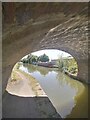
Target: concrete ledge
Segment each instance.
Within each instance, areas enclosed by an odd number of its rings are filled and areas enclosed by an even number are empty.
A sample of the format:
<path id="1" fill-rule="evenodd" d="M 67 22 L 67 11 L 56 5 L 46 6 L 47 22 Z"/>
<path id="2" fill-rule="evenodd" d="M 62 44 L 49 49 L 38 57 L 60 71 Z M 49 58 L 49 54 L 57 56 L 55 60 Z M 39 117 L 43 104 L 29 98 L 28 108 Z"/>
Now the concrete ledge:
<path id="1" fill-rule="evenodd" d="M 49 97 L 31 97 L 27 98 L 19 97 L 11 95 L 6 92 L 5 92 L 3 96 L 3 100 L 2 102 L 3 106 L 2 113 L 3 111 L 2 118 L 61 118 L 59 114 L 56 111 L 52 104 L 48 98 Z"/>

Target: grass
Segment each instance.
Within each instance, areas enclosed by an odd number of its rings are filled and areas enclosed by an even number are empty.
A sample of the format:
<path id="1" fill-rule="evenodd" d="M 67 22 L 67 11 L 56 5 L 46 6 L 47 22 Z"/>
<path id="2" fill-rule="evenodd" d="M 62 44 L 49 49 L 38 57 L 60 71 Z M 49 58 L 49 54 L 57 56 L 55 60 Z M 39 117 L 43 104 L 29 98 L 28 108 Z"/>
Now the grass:
<path id="1" fill-rule="evenodd" d="M 17 73 L 18 70 L 12 70 L 11 76 L 10 80 L 11 78 L 11 82 L 19 80 L 23 80 L 22 79 Z"/>

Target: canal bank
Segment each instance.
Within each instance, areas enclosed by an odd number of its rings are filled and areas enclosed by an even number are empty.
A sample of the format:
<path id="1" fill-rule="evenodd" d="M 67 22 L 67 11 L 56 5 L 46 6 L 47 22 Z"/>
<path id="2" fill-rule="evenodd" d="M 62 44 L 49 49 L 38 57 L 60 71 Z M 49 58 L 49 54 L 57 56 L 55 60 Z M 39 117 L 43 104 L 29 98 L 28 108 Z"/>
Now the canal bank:
<path id="1" fill-rule="evenodd" d="M 29 75 L 34 77 L 38 82 L 49 98 L 49 99 L 58 113 L 60 114 L 62 118 L 87 118 L 88 116 L 88 86 L 84 85 L 84 84 L 69 77 L 63 73 L 62 73 L 55 68 L 54 69 L 50 68 L 40 67 L 39 66 L 23 64 L 19 68 L 19 70 L 22 70 L 25 74 L 27 73 Z"/>
<path id="2" fill-rule="evenodd" d="M 22 118 L 61 118 L 59 114 L 57 112 L 55 108 L 44 91 L 43 90 L 37 80 L 31 76 L 24 72 L 20 70 L 15 70 L 13 74 L 14 74 L 14 78 L 19 78 L 17 79 L 9 79 L 8 84 L 6 90 L 7 92 L 4 93 L 3 98 L 3 118 L 21 118 L 21 114 L 23 115 Z M 9 112 L 6 112 L 7 111 Z"/>

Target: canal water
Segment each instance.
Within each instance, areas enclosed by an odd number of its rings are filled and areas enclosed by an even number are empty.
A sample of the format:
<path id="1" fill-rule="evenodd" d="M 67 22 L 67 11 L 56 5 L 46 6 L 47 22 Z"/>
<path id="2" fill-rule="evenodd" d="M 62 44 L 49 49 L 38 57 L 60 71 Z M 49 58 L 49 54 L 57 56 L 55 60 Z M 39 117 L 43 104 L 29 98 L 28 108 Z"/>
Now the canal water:
<path id="1" fill-rule="evenodd" d="M 61 72 L 56 68 L 49 68 L 43 67 L 32 65 L 23 64 L 18 68 L 21 70 L 31 75 L 38 80 L 38 81 L 49 98 L 53 105 L 56 109 L 59 114 L 60 114 L 62 118 L 87 118 L 88 116 L 88 86 L 80 82 L 73 79 Z"/>

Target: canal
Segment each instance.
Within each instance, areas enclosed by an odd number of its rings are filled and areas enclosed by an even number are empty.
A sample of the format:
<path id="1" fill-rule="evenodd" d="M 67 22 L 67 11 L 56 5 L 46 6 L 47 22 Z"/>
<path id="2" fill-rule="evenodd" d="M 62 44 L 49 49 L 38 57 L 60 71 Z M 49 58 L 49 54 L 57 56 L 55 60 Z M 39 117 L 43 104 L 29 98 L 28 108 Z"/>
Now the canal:
<path id="1" fill-rule="evenodd" d="M 61 72 L 56 68 L 49 68 L 43 67 L 32 65 L 31 65 L 24 64 L 20 65 L 19 69 L 31 75 L 38 80 L 38 81 L 47 95 L 54 106 L 59 114 L 60 114 L 62 118 L 87 118 L 88 116 L 88 87 L 87 85 L 73 79 Z"/>

